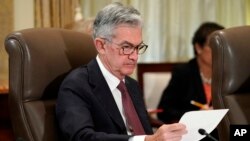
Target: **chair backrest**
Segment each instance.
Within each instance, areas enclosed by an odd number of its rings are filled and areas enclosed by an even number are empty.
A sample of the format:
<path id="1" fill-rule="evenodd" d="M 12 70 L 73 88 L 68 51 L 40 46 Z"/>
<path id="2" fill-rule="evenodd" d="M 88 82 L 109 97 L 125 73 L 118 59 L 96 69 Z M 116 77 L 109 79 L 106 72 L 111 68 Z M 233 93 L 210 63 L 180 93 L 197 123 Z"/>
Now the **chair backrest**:
<path id="1" fill-rule="evenodd" d="M 213 105 L 215 109 L 228 108 L 229 110 L 228 114 L 224 118 L 218 127 L 220 141 L 228 141 L 230 132 L 230 125 L 235 124 L 244 124 L 242 125 L 250 124 L 250 26 L 243 26 L 239 27 L 235 27 L 226 29 L 213 33 L 211 37 L 210 44 L 212 51 L 212 99 Z"/>
<path id="2" fill-rule="evenodd" d="M 72 69 L 81 65 L 85 64 L 96 56 L 96 53 L 92 39 L 89 35 L 74 31 L 62 29 L 44 28 L 37 29 L 27 29 L 11 33 L 6 37 L 5 46 L 9 56 L 9 100 L 10 114 L 14 132 L 16 139 L 28 141 L 55 141 L 60 140 L 55 119 L 55 106 L 58 89 L 65 75 Z"/>

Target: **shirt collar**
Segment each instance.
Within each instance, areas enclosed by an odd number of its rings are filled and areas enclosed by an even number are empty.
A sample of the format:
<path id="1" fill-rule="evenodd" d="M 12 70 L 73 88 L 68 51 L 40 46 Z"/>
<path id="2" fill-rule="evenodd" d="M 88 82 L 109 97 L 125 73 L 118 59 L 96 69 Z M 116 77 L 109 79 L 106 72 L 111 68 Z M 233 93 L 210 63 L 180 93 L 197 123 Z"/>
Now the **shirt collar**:
<path id="1" fill-rule="evenodd" d="M 100 59 L 98 55 L 97 55 L 96 59 L 102 73 L 111 91 L 112 91 L 117 88 L 117 87 L 120 82 L 120 80 L 106 69 Z"/>

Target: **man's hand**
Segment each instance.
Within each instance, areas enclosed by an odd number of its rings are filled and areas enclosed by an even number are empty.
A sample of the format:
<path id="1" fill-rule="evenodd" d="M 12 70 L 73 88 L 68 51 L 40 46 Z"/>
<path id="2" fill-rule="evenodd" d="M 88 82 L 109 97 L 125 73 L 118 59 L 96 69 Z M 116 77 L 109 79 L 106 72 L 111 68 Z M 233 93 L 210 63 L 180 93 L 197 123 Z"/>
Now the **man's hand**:
<path id="1" fill-rule="evenodd" d="M 186 126 L 183 124 L 179 123 L 175 123 L 173 124 L 165 124 L 160 127 L 153 135 L 148 135 L 145 137 L 145 141 L 177 141 L 181 140 L 182 136 L 183 135 L 187 133 Z"/>

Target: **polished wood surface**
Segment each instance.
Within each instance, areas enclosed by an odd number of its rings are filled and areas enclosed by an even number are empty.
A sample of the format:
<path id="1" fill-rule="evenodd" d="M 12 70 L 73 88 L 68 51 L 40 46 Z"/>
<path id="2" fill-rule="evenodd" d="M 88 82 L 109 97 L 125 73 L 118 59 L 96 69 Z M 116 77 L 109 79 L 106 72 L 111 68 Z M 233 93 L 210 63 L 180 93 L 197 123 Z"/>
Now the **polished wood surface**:
<path id="1" fill-rule="evenodd" d="M 9 90 L 7 86 L 1 86 L 0 84 L 0 94 L 8 94 Z"/>
<path id="2" fill-rule="evenodd" d="M 0 89 L 0 109 L 1 107 L 0 114 L 0 141 L 14 141 L 14 137 L 12 128 L 10 119 L 9 115 L 8 100 L 8 89 L 4 87 L 0 87 L 3 89 Z"/>

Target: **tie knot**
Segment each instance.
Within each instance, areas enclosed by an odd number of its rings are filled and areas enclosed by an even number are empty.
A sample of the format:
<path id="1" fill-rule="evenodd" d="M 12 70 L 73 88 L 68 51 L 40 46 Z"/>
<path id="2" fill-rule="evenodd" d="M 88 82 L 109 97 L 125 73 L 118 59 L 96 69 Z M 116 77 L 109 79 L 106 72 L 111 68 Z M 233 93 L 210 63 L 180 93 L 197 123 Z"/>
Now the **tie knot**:
<path id="1" fill-rule="evenodd" d="M 126 91 L 126 87 L 124 82 L 122 81 L 120 81 L 119 85 L 117 87 L 122 93 Z"/>

